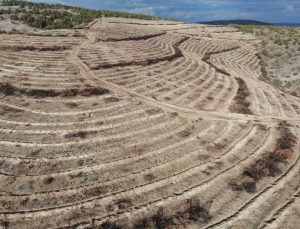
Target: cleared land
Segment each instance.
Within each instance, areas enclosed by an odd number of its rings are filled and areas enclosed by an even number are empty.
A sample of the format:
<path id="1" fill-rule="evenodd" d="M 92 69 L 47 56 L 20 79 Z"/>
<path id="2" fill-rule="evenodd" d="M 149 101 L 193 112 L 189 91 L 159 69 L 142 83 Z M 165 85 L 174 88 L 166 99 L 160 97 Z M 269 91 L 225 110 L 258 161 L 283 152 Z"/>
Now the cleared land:
<path id="1" fill-rule="evenodd" d="M 300 95 L 300 82 L 299 78 L 300 74 L 300 35 L 299 28 L 276 26 L 257 26 L 249 25 L 247 26 L 233 25 L 237 28 L 244 32 L 253 34 L 261 41 L 256 45 L 260 51 L 259 56 L 260 60 L 260 64 L 262 67 L 262 74 L 261 79 L 268 82 L 282 90 L 299 97 Z"/>
<path id="2" fill-rule="evenodd" d="M 253 46 L 258 42 L 254 36 L 244 34 L 233 28 L 163 21 L 106 18 L 96 20 L 84 29 L 40 32 L 25 34 L 0 34 L 0 148 L 0 228 L 99 228 L 108 229 L 131 228 L 294 228 L 300 224 L 299 182 L 300 156 L 299 151 L 300 99 L 285 93 L 258 79 L 262 75 L 259 56 Z"/>

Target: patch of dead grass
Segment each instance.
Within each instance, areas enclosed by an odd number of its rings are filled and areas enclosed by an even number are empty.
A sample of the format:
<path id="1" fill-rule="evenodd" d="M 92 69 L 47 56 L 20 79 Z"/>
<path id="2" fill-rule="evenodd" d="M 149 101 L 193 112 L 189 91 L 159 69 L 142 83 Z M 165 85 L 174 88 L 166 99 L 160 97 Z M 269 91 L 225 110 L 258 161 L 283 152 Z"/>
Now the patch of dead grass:
<path id="1" fill-rule="evenodd" d="M 250 96 L 250 93 L 244 80 L 240 78 L 236 78 L 238 85 L 238 90 L 236 95 L 234 98 L 234 104 L 230 107 L 230 111 L 238 113 L 247 114 L 252 114 L 252 112 L 249 107 L 250 107 L 251 103 L 246 99 Z"/>
<path id="2" fill-rule="evenodd" d="M 233 180 L 229 183 L 233 190 L 240 191 L 244 190 L 248 192 L 256 192 L 256 183 L 262 179 L 267 176 L 275 176 L 281 173 L 280 167 L 279 169 L 280 164 L 285 163 L 292 158 L 293 154 L 293 148 L 295 145 L 297 138 L 290 131 L 285 122 L 282 122 L 279 126 L 280 137 L 277 139 L 277 143 L 275 148 L 273 151 L 264 153 L 261 158 L 248 167 L 243 171 L 242 175 L 237 178 Z"/>
<path id="3" fill-rule="evenodd" d="M 151 217 L 143 219 L 134 226 L 134 229 L 150 229 L 154 228 L 157 229 L 180 228 L 186 228 L 188 223 L 196 222 L 206 224 L 212 218 L 209 212 L 205 206 L 203 206 L 197 198 L 193 198 L 188 200 L 177 213 L 171 216 L 166 216 L 162 207 L 156 214 Z"/>
<path id="4" fill-rule="evenodd" d="M 18 88 L 13 85 L 9 83 L 0 83 L 0 93 L 6 96 L 21 95 L 25 95 L 31 97 L 38 98 L 42 98 L 55 97 L 60 96 L 66 98 L 78 96 L 90 97 L 91 96 L 98 96 L 109 93 L 109 90 L 104 88 L 98 87 L 88 87 L 81 89 L 67 89 L 59 92 L 59 91 L 52 90 L 50 89 L 46 90 L 34 89 L 28 89 Z"/>

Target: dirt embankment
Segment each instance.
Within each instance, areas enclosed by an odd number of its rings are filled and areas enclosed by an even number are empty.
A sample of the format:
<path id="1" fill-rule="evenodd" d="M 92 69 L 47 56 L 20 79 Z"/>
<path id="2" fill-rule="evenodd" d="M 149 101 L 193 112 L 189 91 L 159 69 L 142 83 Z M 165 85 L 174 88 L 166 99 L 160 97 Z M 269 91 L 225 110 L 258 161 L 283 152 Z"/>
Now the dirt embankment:
<path id="1" fill-rule="evenodd" d="M 0 46 L 0 50 L 5 51 L 12 51 L 16 52 L 23 51 L 39 51 L 43 52 L 52 51 L 62 51 L 70 49 L 70 47 L 62 46 L 53 46 L 45 47 L 29 46 L 25 45 L 27 46 Z"/>
<path id="2" fill-rule="evenodd" d="M 106 42 L 111 42 L 128 41 L 132 41 L 145 40 L 161 36 L 166 34 L 166 32 L 161 32 L 163 33 L 152 34 L 140 36 L 135 36 L 124 38 L 114 38 L 100 39 L 96 39 L 97 42 L 101 42 L 99 41 Z"/>
<path id="3" fill-rule="evenodd" d="M 238 113 L 247 114 L 252 114 L 252 112 L 249 107 L 250 107 L 251 103 L 247 99 L 250 95 L 250 93 L 244 80 L 240 78 L 236 78 L 238 85 L 238 90 L 236 95 L 234 98 L 234 104 L 230 107 L 230 111 Z"/>
<path id="4" fill-rule="evenodd" d="M 173 50 L 174 48 L 175 52 L 174 54 L 158 58 L 144 60 L 142 61 L 134 61 L 126 62 L 111 64 L 99 64 L 99 65 L 92 68 L 93 70 L 106 69 L 110 68 L 119 67 L 134 66 L 132 65 L 139 66 L 146 66 L 151 65 L 164 61 L 171 61 L 184 56 L 183 55 L 183 54 L 179 47 L 180 45 L 189 39 L 189 37 L 184 37 L 173 45 Z"/>
<path id="5" fill-rule="evenodd" d="M 202 62 L 203 61 L 209 65 L 211 67 L 215 68 L 217 72 L 230 76 L 230 73 L 229 73 L 225 70 L 218 67 L 211 63 L 210 60 L 211 55 L 220 54 L 226 52 L 232 51 L 241 48 L 238 46 L 236 47 L 225 49 L 220 51 L 210 52 L 205 53 L 204 57 L 202 58 Z"/>
<path id="6" fill-rule="evenodd" d="M 61 91 L 50 90 L 32 89 L 28 89 L 18 88 L 8 83 L 0 83 L 0 93 L 4 95 L 5 96 L 10 96 L 25 95 L 30 97 L 39 98 L 56 97 L 58 96 L 67 98 L 68 97 L 83 96 L 87 97 L 92 96 L 97 96 L 109 93 L 109 90 L 108 90 L 104 88 L 96 87 L 98 88 L 92 87 L 88 87 L 81 89 L 68 89 Z"/>

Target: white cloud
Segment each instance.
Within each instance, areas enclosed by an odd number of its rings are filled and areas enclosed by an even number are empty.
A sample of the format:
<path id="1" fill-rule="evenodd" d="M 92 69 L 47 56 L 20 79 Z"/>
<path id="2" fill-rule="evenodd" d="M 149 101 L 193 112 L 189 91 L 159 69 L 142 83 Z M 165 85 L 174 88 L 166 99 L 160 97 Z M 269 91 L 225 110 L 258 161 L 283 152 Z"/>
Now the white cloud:
<path id="1" fill-rule="evenodd" d="M 123 11 L 137 12 L 165 17 L 175 18 L 179 20 L 190 21 L 216 20 L 223 19 L 253 19 L 272 22 L 293 21 L 300 21 L 300 0 L 231 0 L 167 0 L 163 1 L 159 0 L 30 0 L 33 1 L 37 1 L 57 3 L 68 3 L 74 5 L 78 5 L 93 8 L 107 9 Z"/>
<path id="2" fill-rule="evenodd" d="M 290 4 L 286 6 L 284 10 L 284 12 L 292 12 L 296 10 L 294 6 L 295 5 Z"/>

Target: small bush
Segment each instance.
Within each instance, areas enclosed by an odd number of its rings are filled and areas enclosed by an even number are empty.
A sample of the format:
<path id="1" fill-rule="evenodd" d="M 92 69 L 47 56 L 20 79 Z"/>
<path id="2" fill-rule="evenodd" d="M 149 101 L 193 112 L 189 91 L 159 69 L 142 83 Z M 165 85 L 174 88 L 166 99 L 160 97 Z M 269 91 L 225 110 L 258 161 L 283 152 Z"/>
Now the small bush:
<path id="1" fill-rule="evenodd" d="M 17 90 L 16 87 L 13 86 L 13 85 L 6 83 L 0 83 L 0 92 L 6 96 L 10 96 L 15 94 Z"/>
<path id="2" fill-rule="evenodd" d="M 236 78 L 237 82 L 239 87 L 236 95 L 234 98 L 234 103 L 230 108 L 231 111 L 234 112 L 245 114 L 252 114 L 252 112 L 249 107 L 250 107 L 251 103 L 247 100 L 247 97 L 250 96 L 250 93 L 244 80 L 240 78 Z"/>
<path id="3" fill-rule="evenodd" d="M 48 185 L 49 184 L 53 183 L 54 181 L 54 177 L 51 176 L 47 178 L 44 180 L 44 183 Z"/>
<path id="4" fill-rule="evenodd" d="M 277 143 L 274 151 L 267 152 L 258 160 L 253 164 L 244 170 L 241 176 L 229 182 L 229 184 L 232 188 L 232 189 L 236 191 L 240 191 L 244 190 L 248 192 L 256 192 L 256 183 L 260 180 L 266 176 L 273 176 L 273 177 L 277 175 L 281 172 L 279 166 L 281 164 L 292 158 L 293 152 L 293 148 L 297 142 L 296 137 L 292 134 L 288 128 L 286 123 L 282 122 L 279 126 L 280 137 L 277 139 Z"/>
<path id="5" fill-rule="evenodd" d="M 268 52 L 265 48 L 262 52 L 262 55 L 267 56 L 270 54 Z"/>
<path id="6" fill-rule="evenodd" d="M 118 209 L 123 210 L 132 206 L 132 202 L 130 200 L 126 199 L 121 199 L 117 201 L 116 204 L 118 208 Z"/>
<path id="7" fill-rule="evenodd" d="M 100 225 L 100 229 L 126 229 L 124 228 L 123 228 L 114 223 L 110 222 L 111 221 L 107 221 L 105 222 Z"/>
<path id="8" fill-rule="evenodd" d="M 91 87 L 87 87 L 89 88 L 79 89 L 68 89 L 61 92 L 60 95 L 62 97 L 68 97 L 83 96 L 88 97 L 93 96 L 97 96 L 109 93 L 109 90 L 103 88 L 97 87 L 99 88 Z"/>
<path id="9" fill-rule="evenodd" d="M 53 90 L 29 90 L 24 92 L 28 96 L 34 97 L 36 98 L 40 98 L 55 97 L 59 95 L 59 93 Z"/>

